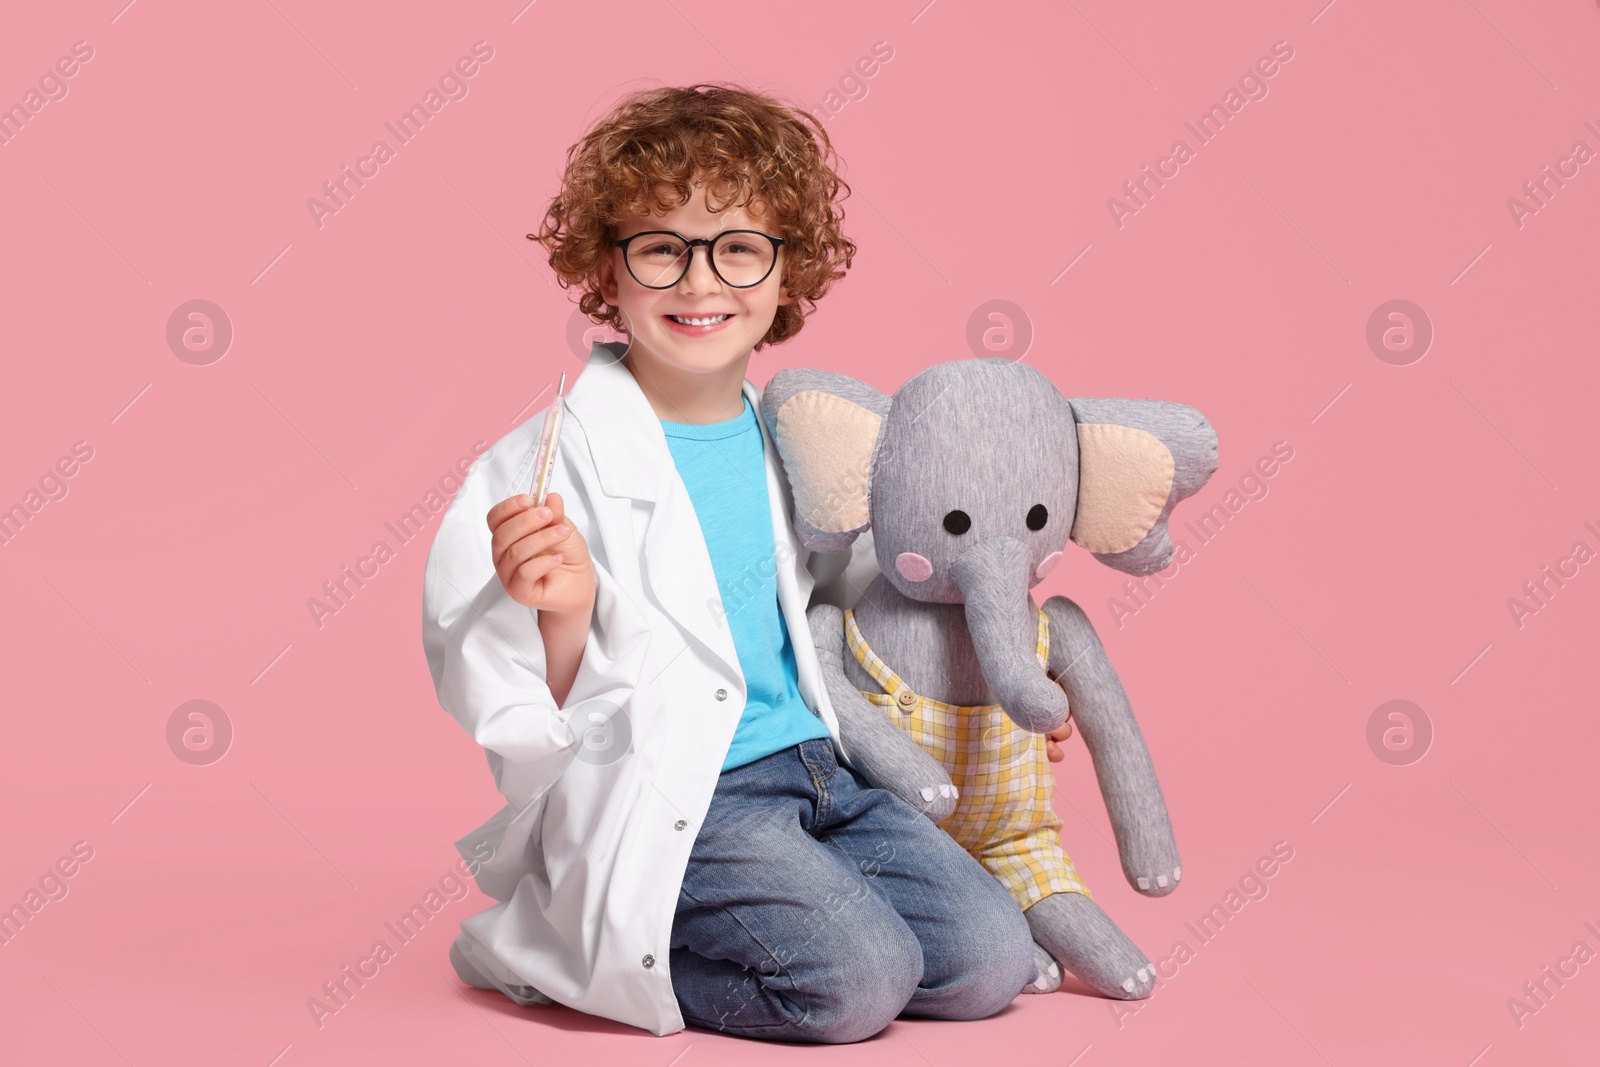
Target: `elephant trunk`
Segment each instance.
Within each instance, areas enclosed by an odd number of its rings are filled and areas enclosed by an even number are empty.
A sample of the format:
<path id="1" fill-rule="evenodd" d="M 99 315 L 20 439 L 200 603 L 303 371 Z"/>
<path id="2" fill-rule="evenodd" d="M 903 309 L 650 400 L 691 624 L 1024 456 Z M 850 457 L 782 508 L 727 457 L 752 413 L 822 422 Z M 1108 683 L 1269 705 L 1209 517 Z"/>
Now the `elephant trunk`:
<path id="1" fill-rule="evenodd" d="M 972 546 L 954 562 L 951 574 L 963 594 L 967 625 L 983 674 L 995 698 L 1015 723 L 1029 732 L 1042 733 L 1060 726 L 1067 716 L 1066 692 L 1040 668 L 1035 653 L 1038 622 L 1030 601 L 1029 551 L 1021 542 L 1009 537 L 994 537 Z"/>

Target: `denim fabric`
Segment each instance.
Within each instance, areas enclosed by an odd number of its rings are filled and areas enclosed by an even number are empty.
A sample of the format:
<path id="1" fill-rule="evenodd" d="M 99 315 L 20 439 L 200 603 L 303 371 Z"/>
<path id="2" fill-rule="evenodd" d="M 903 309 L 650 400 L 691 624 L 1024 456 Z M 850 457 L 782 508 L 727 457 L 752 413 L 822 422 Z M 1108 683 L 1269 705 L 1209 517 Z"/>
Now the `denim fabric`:
<path id="1" fill-rule="evenodd" d="M 959 1020 L 985 1018 L 1003 1009 L 1034 976 L 1032 939 L 1022 912 L 1003 887 L 946 833 L 900 798 L 870 786 L 836 760 L 831 740 L 815 738 L 722 773 L 694 845 L 679 894 L 670 953 L 671 980 L 686 1023 L 739 1036 L 785 1041 L 841 1043 L 870 1038 L 900 1014 Z"/>

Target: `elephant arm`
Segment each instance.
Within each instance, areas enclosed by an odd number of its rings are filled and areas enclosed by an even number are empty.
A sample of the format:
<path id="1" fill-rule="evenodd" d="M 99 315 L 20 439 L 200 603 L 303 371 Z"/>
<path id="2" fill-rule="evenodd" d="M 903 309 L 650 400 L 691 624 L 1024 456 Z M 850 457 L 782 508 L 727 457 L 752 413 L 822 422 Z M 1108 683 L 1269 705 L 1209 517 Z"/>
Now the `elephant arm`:
<path id="1" fill-rule="evenodd" d="M 813 604 L 807 614 L 819 662 L 821 677 L 838 721 L 842 739 L 849 754 L 849 763 L 873 786 L 889 790 L 938 823 L 952 814 L 958 794 L 943 766 L 884 716 L 884 711 L 866 699 L 845 674 L 843 664 L 846 645 L 842 610 L 834 604 Z"/>
<path id="2" fill-rule="evenodd" d="M 1125 876 L 1136 889 L 1149 896 L 1163 896 L 1175 889 L 1181 874 L 1180 860 L 1163 794 L 1146 745 L 1121 682 L 1085 612 L 1070 599 L 1057 595 L 1044 603 L 1050 626 L 1049 670 L 1066 691 L 1072 716 L 1090 753 L 1116 839 Z"/>

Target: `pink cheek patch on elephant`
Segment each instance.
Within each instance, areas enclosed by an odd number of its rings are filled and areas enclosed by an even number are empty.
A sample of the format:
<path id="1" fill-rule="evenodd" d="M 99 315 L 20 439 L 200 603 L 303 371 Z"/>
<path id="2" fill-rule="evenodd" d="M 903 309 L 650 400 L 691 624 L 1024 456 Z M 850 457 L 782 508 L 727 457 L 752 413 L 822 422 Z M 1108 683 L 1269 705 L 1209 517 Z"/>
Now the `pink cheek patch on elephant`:
<path id="1" fill-rule="evenodd" d="M 1041 579 L 1048 575 L 1055 567 L 1059 562 L 1062 556 L 1062 551 L 1054 551 L 1040 562 L 1035 571 L 1035 577 Z"/>
<path id="2" fill-rule="evenodd" d="M 927 558 L 912 552 L 903 552 L 896 557 L 896 568 L 900 575 L 911 582 L 920 582 L 925 581 L 931 577 L 933 572 L 933 566 Z"/>

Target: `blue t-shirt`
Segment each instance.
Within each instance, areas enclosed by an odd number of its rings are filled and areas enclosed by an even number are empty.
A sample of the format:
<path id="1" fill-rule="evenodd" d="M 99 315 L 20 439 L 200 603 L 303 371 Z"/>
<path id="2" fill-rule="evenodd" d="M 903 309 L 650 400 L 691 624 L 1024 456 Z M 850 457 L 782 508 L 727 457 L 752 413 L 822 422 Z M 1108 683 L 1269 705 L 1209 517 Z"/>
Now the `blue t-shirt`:
<path id="1" fill-rule="evenodd" d="M 731 420 L 706 425 L 661 421 L 671 455 L 688 492 L 704 535 L 747 690 L 746 703 L 721 769 L 726 771 L 813 738 L 829 737 L 827 727 L 805 704 L 799 692 L 796 656 L 777 597 L 776 560 L 762 437 L 756 414 L 745 396 L 743 414 Z"/>

